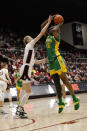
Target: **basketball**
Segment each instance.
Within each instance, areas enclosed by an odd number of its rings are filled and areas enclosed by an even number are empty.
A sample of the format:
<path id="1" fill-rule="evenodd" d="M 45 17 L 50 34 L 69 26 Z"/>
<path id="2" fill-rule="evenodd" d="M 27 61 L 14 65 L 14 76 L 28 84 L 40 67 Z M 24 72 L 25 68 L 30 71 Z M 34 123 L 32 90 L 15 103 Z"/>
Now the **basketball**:
<path id="1" fill-rule="evenodd" d="M 63 23 L 64 19 L 62 15 L 56 14 L 54 18 L 54 22 L 55 24 L 59 24 Z"/>

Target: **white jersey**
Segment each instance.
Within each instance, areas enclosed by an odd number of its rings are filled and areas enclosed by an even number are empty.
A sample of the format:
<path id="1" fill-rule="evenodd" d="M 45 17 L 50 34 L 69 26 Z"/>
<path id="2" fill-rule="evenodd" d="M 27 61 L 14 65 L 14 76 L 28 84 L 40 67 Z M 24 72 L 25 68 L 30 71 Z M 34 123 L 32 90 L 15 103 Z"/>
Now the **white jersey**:
<path id="1" fill-rule="evenodd" d="M 0 70 L 0 78 L 5 79 L 6 81 L 7 77 L 6 79 L 6 74 L 8 74 L 8 69 L 7 69 L 4 68 Z"/>
<path id="2" fill-rule="evenodd" d="M 33 40 L 27 44 L 25 48 L 24 53 L 23 64 L 26 64 L 33 65 L 35 60 L 34 59 L 35 54 L 34 53 L 34 43 L 35 45 L 34 40 Z"/>
<path id="3" fill-rule="evenodd" d="M 8 74 L 8 69 L 3 68 L 3 69 L 0 70 L 0 78 L 4 79 L 4 80 L 8 79 L 6 77 L 6 74 Z M 5 91 L 7 87 L 7 83 L 4 81 L 0 80 L 0 89 L 3 91 Z"/>
<path id="4" fill-rule="evenodd" d="M 21 79 L 25 80 L 26 79 L 29 77 L 30 79 L 31 75 L 32 69 L 35 62 L 34 56 L 35 58 L 34 47 L 34 43 L 35 45 L 34 40 L 33 40 L 27 44 L 25 48 L 24 53 L 23 64 L 20 70 L 20 75 Z"/>

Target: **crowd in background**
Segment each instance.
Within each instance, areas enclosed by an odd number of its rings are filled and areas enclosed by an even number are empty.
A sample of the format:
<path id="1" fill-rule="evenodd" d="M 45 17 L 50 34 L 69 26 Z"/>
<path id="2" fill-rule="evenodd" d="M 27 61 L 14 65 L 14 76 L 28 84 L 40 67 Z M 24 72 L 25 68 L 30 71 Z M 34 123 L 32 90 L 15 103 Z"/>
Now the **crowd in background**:
<path id="1" fill-rule="evenodd" d="M 0 55 L 8 57 L 13 59 L 8 61 L 8 66 L 9 74 L 12 80 L 13 84 L 14 85 L 15 85 L 14 81 L 14 77 L 15 75 L 16 69 L 20 68 L 21 64 L 22 66 L 22 61 L 24 49 L 23 38 L 18 35 L 17 34 L 12 32 L 8 30 L 6 30 L 0 29 Z M 66 65 L 68 69 L 67 75 L 70 82 L 73 83 L 87 80 L 87 58 L 85 53 L 84 55 L 79 52 L 74 54 L 69 52 L 64 51 L 60 51 L 66 62 Z M 31 80 L 33 85 L 44 84 L 48 83 L 52 83 L 53 82 L 51 77 L 49 73 L 49 68 L 48 63 L 43 63 L 45 64 L 37 65 L 35 64 L 32 71 Z M 35 56 L 37 59 L 41 59 L 46 57 L 46 50 L 45 45 L 43 41 L 41 41 L 37 43 L 35 47 Z M 3 63 L 4 62 L 0 62 L 0 68 Z"/>

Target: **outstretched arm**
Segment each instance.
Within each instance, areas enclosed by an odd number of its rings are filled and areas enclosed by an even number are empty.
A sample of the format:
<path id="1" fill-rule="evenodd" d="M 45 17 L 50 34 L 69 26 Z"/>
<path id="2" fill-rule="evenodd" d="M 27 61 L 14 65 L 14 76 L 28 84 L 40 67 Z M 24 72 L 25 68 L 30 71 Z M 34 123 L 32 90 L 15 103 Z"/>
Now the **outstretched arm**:
<path id="1" fill-rule="evenodd" d="M 44 21 L 41 25 L 41 28 L 42 30 L 47 23 L 48 21 L 48 19 Z M 52 19 L 54 19 L 55 15 L 54 16 L 53 14 Z"/>
<path id="2" fill-rule="evenodd" d="M 48 20 L 48 19 L 44 21 L 41 25 L 41 29 L 43 29 L 43 27 L 47 24 Z"/>
<path id="3" fill-rule="evenodd" d="M 39 60 L 35 60 L 35 64 L 39 64 L 44 63 L 49 59 L 47 58 L 46 58 Z"/>
<path id="4" fill-rule="evenodd" d="M 10 78 L 8 74 L 6 74 L 6 76 L 8 80 L 10 85 L 12 85 L 11 79 Z"/>
<path id="5" fill-rule="evenodd" d="M 39 35 L 35 38 L 34 39 L 34 43 L 36 43 L 45 33 L 53 18 L 54 17 L 50 16 L 49 17 L 46 24 L 42 30 L 41 31 Z"/>
<path id="6" fill-rule="evenodd" d="M 8 83 L 9 83 L 8 80 L 4 79 L 0 77 L 0 80 L 5 82 Z"/>

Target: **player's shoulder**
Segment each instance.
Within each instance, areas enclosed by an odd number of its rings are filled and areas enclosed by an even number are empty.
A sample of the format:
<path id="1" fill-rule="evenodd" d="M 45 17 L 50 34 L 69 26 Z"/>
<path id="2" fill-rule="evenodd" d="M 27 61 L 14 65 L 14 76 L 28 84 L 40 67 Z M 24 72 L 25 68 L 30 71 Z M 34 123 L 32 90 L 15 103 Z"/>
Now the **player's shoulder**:
<path id="1" fill-rule="evenodd" d="M 50 42 L 50 43 L 54 40 L 53 36 L 49 35 L 48 34 L 46 41 L 46 42 Z"/>
<path id="2" fill-rule="evenodd" d="M 52 35 L 48 35 L 47 38 L 48 39 L 53 39 L 53 36 Z"/>
<path id="3" fill-rule="evenodd" d="M 35 39 L 32 40 L 28 43 L 27 44 L 25 48 L 29 48 L 30 47 L 31 48 L 34 44 L 35 43 L 34 40 Z"/>
<path id="4" fill-rule="evenodd" d="M 4 68 L 1 70 L 9 70 L 5 68 Z"/>
<path id="5" fill-rule="evenodd" d="M 7 72 L 8 72 L 8 69 L 4 68 L 3 67 L 2 71 Z"/>

